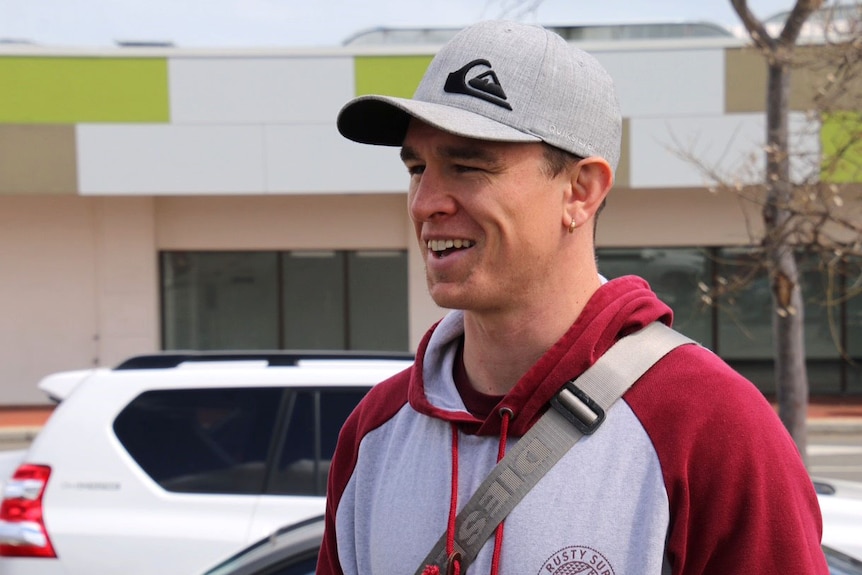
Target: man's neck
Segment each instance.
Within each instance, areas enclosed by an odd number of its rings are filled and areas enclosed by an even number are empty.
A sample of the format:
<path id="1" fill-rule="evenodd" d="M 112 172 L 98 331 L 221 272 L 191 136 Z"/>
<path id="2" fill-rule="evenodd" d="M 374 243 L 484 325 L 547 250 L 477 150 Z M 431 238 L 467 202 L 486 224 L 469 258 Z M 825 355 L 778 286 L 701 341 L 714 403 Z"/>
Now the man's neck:
<path id="1" fill-rule="evenodd" d="M 504 395 L 510 391 L 525 373 L 566 333 L 585 306 L 589 298 L 599 286 L 598 279 L 595 284 L 585 286 L 581 293 L 572 293 L 563 301 L 559 301 L 552 305 L 542 302 L 533 307 L 509 314 L 486 314 L 465 310 L 464 364 L 471 384 L 477 391 L 490 395 Z"/>

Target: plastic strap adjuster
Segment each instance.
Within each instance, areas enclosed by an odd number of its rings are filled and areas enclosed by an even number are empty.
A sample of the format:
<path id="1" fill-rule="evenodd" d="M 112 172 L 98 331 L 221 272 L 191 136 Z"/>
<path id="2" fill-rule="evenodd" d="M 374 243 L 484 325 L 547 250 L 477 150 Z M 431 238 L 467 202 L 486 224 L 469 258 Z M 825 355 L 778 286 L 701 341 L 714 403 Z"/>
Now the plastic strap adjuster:
<path id="1" fill-rule="evenodd" d="M 573 381 L 569 381 L 550 401 L 551 405 L 584 435 L 590 435 L 595 432 L 605 419 L 605 411 L 587 394 L 574 385 Z"/>

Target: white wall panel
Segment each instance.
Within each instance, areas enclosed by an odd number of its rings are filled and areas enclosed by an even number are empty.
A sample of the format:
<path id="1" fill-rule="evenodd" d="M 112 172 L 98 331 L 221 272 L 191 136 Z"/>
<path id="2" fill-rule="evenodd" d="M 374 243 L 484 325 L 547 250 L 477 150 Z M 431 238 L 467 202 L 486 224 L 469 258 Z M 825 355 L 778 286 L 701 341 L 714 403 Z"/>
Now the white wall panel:
<path id="1" fill-rule="evenodd" d="M 354 95 L 354 69 L 352 57 L 262 58 L 213 58 L 169 59 L 171 119 L 172 123 L 274 123 L 333 122 L 341 106 Z"/>
<path id="2" fill-rule="evenodd" d="M 631 188 L 645 188 L 711 186 L 717 183 L 734 184 L 754 184 L 764 181 L 765 116 L 761 114 L 739 114 L 722 116 L 646 119 L 634 119 L 630 120 Z M 807 121 L 803 113 L 791 114 L 792 152 L 791 166 L 793 179 L 799 183 L 818 170 L 817 160 L 819 147 L 819 123 Z"/>
<path id="3" fill-rule="evenodd" d="M 259 126 L 188 126 L 166 125 L 105 125 L 86 124 L 77 126 L 77 145 L 79 169 L 79 190 L 82 195 L 97 194 L 258 193 L 264 190 L 263 147 L 263 128 Z"/>
<path id="4" fill-rule="evenodd" d="M 409 182 L 406 170 L 400 160 L 398 147 L 375 146 L 356 143 L 341 137 L 333 123 L 326 125 L 279 125 L 266 127 L 266 143 L 267 189 L 274 193 L 405 193 Z"/>
<path id="5" fill-rule="evenodd" d="M 592 52 L 614 78 L 618 93 L 623 116 L 632 118 L 656 116 L 673 116 L 722 114 L 724 107 L 724 49 L 711 49 L 626 52 Z"/>

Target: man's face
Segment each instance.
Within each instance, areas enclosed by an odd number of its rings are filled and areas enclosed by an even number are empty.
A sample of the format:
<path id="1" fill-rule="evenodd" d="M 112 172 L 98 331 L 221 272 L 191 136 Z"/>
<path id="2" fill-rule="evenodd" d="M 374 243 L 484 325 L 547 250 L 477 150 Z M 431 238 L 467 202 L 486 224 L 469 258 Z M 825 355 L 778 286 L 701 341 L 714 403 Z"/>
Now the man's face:
<path id="1" fill-rule="evenodd" d="M 558 260 L 567 221 L 564 200 L 569 181 L 566 172 L 556 177 L 548 175 L 542 144 L 489 142 L 464 138 L 444 132 L 414 120 L 408 129 L 402 148 L 402 158 L 410 174 L 409 208 L 425 263 L 429 290 L 434 301 L 442 307 L 493 313 L 517 310 L 546 295 L 542 287 L 557 266 L 566 265 Z"/>

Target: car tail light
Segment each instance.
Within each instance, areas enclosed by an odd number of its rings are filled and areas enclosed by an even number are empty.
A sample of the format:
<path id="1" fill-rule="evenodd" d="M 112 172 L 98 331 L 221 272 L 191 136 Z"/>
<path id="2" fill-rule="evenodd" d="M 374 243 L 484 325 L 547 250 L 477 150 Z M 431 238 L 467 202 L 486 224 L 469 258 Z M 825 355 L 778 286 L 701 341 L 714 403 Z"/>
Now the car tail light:
<path id="1" fill-rule="evenodd" d="M 43 518 L 42 499 L 51 471 L 49 466 L 24 464 L 20 466 L 5 485 L 3 501 L 0 505 L 0 557 L 57 557 L 47 533 Z"/>

